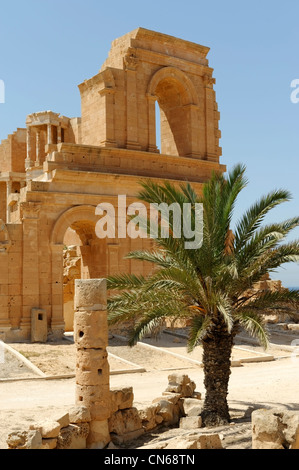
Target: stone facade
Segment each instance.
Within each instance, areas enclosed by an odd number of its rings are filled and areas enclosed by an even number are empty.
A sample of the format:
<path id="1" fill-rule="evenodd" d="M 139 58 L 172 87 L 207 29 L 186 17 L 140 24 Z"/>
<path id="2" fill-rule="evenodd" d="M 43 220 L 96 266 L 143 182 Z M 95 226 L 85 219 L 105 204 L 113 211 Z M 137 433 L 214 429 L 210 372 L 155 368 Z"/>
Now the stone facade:
<path id="1" fill-rule="evenodd" d="M 214 171 L 224 172 L 226 167 L 218 162 L 222 151 L 219 145 L 220 132 L 218 128 L 219 114 L 215 97 L 213 71 L 206 60 L 209 48 L 145 29 L 138 28 L 113 42 L 109 55 L 98 74 L 79 85 L 82 105 L 82 117 L 69 118 L 50 111 L 34 113 L 26 117 L 26 128 L 18 130 L 0 144 L 0 339 L 20 342 L 31 338 L 32 309 L 42 310 L 47 317 L 48 336 L 60 337 L 65 330 L 64 306 L 63 259 L 67 234 L 72 230 L 80 241 L 78 247 L 81 260 L 81 279 L 104 278 L 116 272 L 149 273 L 150 265 L 132 260 L 123 260 L 128 251 L 151 246 L 151 241 L 146 239 L 115 238 L 99 239 L 94 230 L 99 217 L 94 211 L 100 202 L 112 203 L 117 209 L 118 195 L 126 195 L 128 205 L 136 201 L 140 179 L 150 177 L 160 181 L 166 179 L 176 183 L 188 180 L 198 192 Z M 161 151 L 157 148 L 156 133 L 156 102 L 159 106 L 161 127 Z"/>

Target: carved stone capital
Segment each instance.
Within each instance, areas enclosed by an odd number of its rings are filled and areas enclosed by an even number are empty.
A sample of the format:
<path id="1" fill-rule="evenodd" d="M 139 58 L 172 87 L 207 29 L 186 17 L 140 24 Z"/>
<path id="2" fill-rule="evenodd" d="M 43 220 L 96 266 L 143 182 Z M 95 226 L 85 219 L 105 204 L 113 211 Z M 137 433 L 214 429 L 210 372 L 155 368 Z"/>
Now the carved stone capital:
<path id="1" fill-rule="evenodd" d="M 206 87 L 212 87 L 216 82 L 215 78 L 212 77 L 206 74 L 206 75 L 203 76 L 203 82 Z"/>
<path id="2" fill-rule="evenodd" d="M 130 70 L 135 71 L 137 67 L 138 63 L 138 59 L 135 54 L 131 53 L 129 53 L 125 55 L 124 60 L 124 66 L 126 70 Z"/>
<path id="3" fill-rule="evenodd" d="M 38 219 L 41 206 L 41 204 L 40 203 L 32 202 L 24 202 L 20 204 L 21 212 L 21 218 L 24 219 Z"/>

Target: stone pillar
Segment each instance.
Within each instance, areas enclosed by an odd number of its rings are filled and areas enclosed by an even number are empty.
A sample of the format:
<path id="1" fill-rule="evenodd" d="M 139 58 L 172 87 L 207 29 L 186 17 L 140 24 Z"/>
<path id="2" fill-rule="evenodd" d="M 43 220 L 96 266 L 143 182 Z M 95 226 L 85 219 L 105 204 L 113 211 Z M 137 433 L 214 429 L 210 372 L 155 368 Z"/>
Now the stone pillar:
<path id="1" fill-rule="evenodd" d="M 40 166 L 40 130 L 37 130 L 36 133 L 36 157 L 35 166 Z"/>
<path id="2" fill-rule="evenodd" d="M 100 144 L 106 147 L 116 147 L 115 134 L 115 130 L 114 107 L 114 101 L 115 89 L 106 87 L 100 91 L 100 95 L 105 101 L 105 117 L 104 121 L 102 125 L 104 132 L 104 140 Z"/>
<path id="3" fill-rule="evenodd" d="M 133 54 L 129 54 L 125 56 L 124 61 L 126 72 L 126 76 L 127 88 L 126 92 L 127 100 L 126 107 L 127 105 L 127 142 L 126 147 L 129 149 L 140 150 L 141 146 L 138 142 L 138 120 L 137 97 L 137 82 L 136 71 L 138 60 Z"/>
<path id="4" fill-rule="evenodd" d="M 62 142 L 62 138 L 61 125 L 58 125 L 57 130 L 57 142 L 58 144 Z"/>
<path id="5" fill-rule="evenodd" d="M 31 168 L 33 165 L 33 163 L 31 159 L 31 131 L 30 127 L 27 127 L 27 137 L 26 135 L 27 142 L 27 146 L 25 164 L 25 169 Z"/>
<path id="6" fill-rule="evenodd" d="M 65 326 L 64 317 L 63 306 L 64 302 L 63 295 L 63 245 L 61 244 L 56 245 L 52 244 L 51 247 L 51 312 L 51 333 L 55 338 L 59 338 L 63 335 Z"/>
<path id="7" fill-rule="evenodd" d="M 157 144 L 156 139 L 156 98 L 155 96 L 148 93 L 147 95 L 148 103 L 148 151 L 151 152 L 159 153 L 159 151 L 156 144 Z"/>
<path id="8" fill-rule="evenodd" d="M 215 94 L 213 89 L 213 85 L 216 81 L 211 77 L 206 75 L 204 76 L 205 96 L 206 122 L 206 151 L 207 159 L 213 161 L 215 156 L 215 127 L 214 114 Z"/>
<path id="9" fill-rule="evenodd" d="M 49 124 L 47 126 L 47 144 L 50 145 L 52 144 L 52 126 L 53 125 Z"/>
<path id="10" fill-rule="evenodd" d="M 109 367 L 107 351 L 108 339 L 107 306 L 107 287 L 105 279 L 90 279 L 86 280 L 75 280 L 75 307 L 74 330 L 74 338 L 77 349 L 76 390 L 76 404 L 85 406 L 89 409 L 91 414 L 90 431 L 87 441 L 87 447 L 91 449 L 103 449 L 110 441 L 110 436 L 108 424 L 108 420 L 110 416 L 110 400 Z"/>
<path id="11" fill-rule="evenodd" d="M 32 202 L 23 202 L 21 205 L 21 211 L 23 231 L 23 261 L 22 268 L 23 286 L 22 290 L 23 300 L 23 307 L 22 318 L 20 327 L 24 336 L 29 338 L 31 333 L 31 312 L 32 308 L 39 308 L 39 244 L 38 229 L 40 208 L 40 204 Z"/>
<path id="12" fill-rule="evenodd" d="M 6 184 L 6 194 L 7 192 L 6 199 L 7 212 L 6 215 L 6 223 L 10 223 L 10 217 L 11 209 L 8 203 L 8 199 L 10 194 L 11 194 L 12 190 L 12 183 L 11 181 L 7 181 Z"/>

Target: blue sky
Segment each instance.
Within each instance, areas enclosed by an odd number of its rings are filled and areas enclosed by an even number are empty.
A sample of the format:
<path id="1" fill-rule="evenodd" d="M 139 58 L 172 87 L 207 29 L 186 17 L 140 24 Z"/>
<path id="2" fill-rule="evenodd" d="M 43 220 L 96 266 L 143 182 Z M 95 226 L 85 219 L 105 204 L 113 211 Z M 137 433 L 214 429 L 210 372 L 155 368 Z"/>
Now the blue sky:
<path id="1" fill-rule="evenodd" d="M 272 189 L 281 187 L 289 189 L 293 196 L 292 200 L 274 211 L 270 220 L 281 220 L 299 214 L 299 105 L 290 101 L 292 79 L 299 79 L 299 26 L 299 4 L 298 0 L 272 1 L 265 0 L 239 1 L 165 0 L 146 2 L 133 0 L 106 2 L 99 0 L 14 0 L 2 1 L 0 13 L 0 78 L 5 84 L 5 103 L 0 105 L 0 140 L 19 127 L 24 127 L 26 115 L 38 111 L 50 109 L 70 117 L 81 116 L 80 97 L 77 85 L 96 74 L 107 56 L 112 41 L 139 26 L 182 38 L 211 48 L 208 57 L 216 79 L 215 89 L 220 114 L 221 144 L 223 151 L 221 161 L 230 169 L 237 161 L 246 164 L 249 184 L 239 200 L 236 212 L 236 217 L 255 200 Z M 299 286 L 299 265 L 288 265 L 272 277 L 283 281 L 284 286 Z M 290 239 L 299 238 L 299 230 L 292 232 Z"/>

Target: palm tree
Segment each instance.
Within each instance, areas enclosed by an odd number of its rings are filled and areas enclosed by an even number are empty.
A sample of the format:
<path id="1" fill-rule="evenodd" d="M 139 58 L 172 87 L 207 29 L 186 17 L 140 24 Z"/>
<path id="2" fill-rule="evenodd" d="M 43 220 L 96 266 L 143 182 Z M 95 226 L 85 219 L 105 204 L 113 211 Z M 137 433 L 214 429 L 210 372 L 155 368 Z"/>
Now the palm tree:
<path id="1" fill-rule="evenodd" d="M 150 180 L 141 183 L 142 187 L 138 198 L 146 203 L 180 204 L 181 209 L 186 202 L 192 205 L 191 215 L 194 223 L 196 202 L 203 204 L 203 243 L 199 249 L 185 249 L 185 237 L 176 238 L 172 235 L 176 229 L 174 219 L 170 217 L 170 237 L 165 238 L 159 233 L 153 249 L 131 252 L 125 258 L 150 262 L 155 268 L 152 274 L 147 277 L 131 274 L 121 274 L 109 277 L 108 288 L 122 291 L 110 297 L 108 304 L 110 325 L 122 322 L 131 322 L 132 327 L 128 337 L 128 343 L 131 347 L 147 333 L 157 334 L 165 324 L 166 319 L 188 319 L 188 349 L 190 353 L 200 343 L 203 349 L 204 384 L 206 391 L 202 414 L 204 426 L 215 426 L 228 423 L 230 418 L 227 400 L 232 348 L 236 334 L 243 328 L 259 340 L 264 347 L 268 347 L 269 335 L 263 313 L 267 310 L 285 312 L 292 306 L 297 306 L 299 299 L 299 290 L 261 291 L 249 295 L 250 289 L 268 273 L 274 272 L 281 264 L 299 261 L 299 241 L 287 242 L 286 238 L 292 229 L 299 225 L 299 216 L 280 223 L 264 224 L 264 218 L 273 208 L 290 199 L 289 191 L 275 190 L 263 197 L 248 209 L 232 229 L 232 219 L 237 197 L 247 184 L 244 165 L 238 164 L 226 176 L 217 172 L 203 186 L 202 195 L 197 195 L 189 184 L 173 185 L 168 182 L 158 184 Z M 145 229 L 149 231 L 149 222 Z"/>

